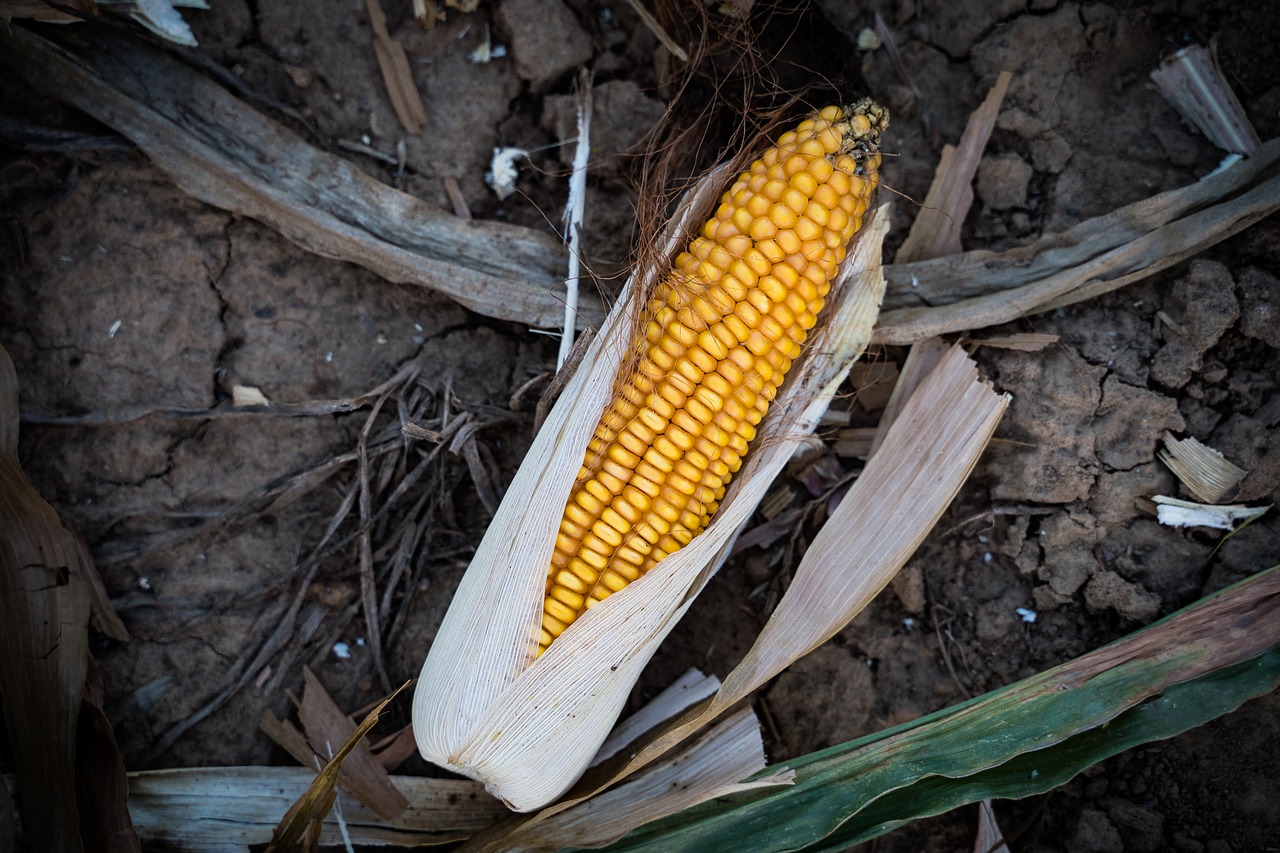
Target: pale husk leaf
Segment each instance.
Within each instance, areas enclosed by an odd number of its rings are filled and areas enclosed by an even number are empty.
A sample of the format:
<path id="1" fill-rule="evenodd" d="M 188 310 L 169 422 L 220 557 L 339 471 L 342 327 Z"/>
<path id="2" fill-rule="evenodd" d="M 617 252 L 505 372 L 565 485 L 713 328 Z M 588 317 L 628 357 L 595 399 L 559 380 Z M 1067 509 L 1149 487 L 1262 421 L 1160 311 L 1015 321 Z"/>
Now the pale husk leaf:
<path id="1" fill-rule="evenodd" d="M 952 347 L 906 403 L 884 443 L 810 547 L 780 605 L 742 662 L 729 674 L 716 696 L 643 738 L 623 755 L 598 768 L 570 795 L 522 823 L 500 827 L 475 838 L 464 848 L 469 853 L 507 850 L 508 839 L 573 808 L 670 753 L 677 746 L 738 703 L 795 660 L 835 634 L 889 581 L 932 527 L 975 464 L 1008 402 L 1008 395 L 998 395 L 977 378 L 976 368 L 959 347 Z"/>
<path id="2" fill-rule="evenodd" d="M 697 739 L 677 754 L 647 768 L 617 786 L 506 839 L 511 849 L 525 851 L 557 850 L 565 846 L 596 847 L 607 845 L 639 826 L 718 797 L 757 788 L 790 784 L 794 774 L 785 771 L 750 781 L 742 781 L 764 769 L 766 762 L 757 716 L 747 707 L 706 729 Z"/>
<path id="3" fill-rule="evenodd" d="M 1150 76 L 1160 94 L 1188 121 L 1201 131 L 1211 142 L 1226 151 L 1248 155 L 1257 149 L 1261 142 L 1247 115 L 1218 64 L 1215 50 L 1199 45 L 1190 45 L 1179 50 L 1172 56 L 1166 58 Z"/>
<path id="4" fill-rule="evenodd" d="M 150 848 L 185 850 L 218 850 L 269 842 L 279 818 L 316 780 L 316 771 L 300 767 L 222 767 L 149 771 L 129 773 L 129 809 L 140 840 Z M 353 844 L 393 844 L 405 847 L 459 840 L 492 825 L 504 812 L 500 804 L 490 798 L 473 781 L 394 776 L 393 781 L 410 799 L 409 809 L 393 820 L 384 819 L 354 798 L 339 792 L 339 809 Z M 329 813 L 322 822 L 321 843 L 332 844 L 343 842 L 336 813 Z"/>
<path id="5" fill-rule="evenodd" d="M 1192 437 L 1179 440 L 1174 438 L 1172 434 L 1165 432 L 1163 438 L 1164 448 L 1157 453 L 1158 457 L 1198 499 L 1207 503 L 1217 503 L 1234 497 L 1238 492 L 1239 485 L 1248 472 L 1234 465 L 1215 449 L 1207 446 Z"/>
<path id="6" fill-rule="evenodd" d="M 926 260 L 961 251 L 960 231 L 973 201 L 972 183 L 978 169 L 983 152 L 993 130 L 1012 76 L 1009 71 L 1002 71 L 980 107 L 970 117 L 958 146 L 945 146 L 927 196 L 906 238 L 896 255 L 896 263 Z"/>
<path id="7" fill-rule="evenodd" d="M 897 422 L 860 476 L 809 547 L 791 585 L 745 659 L 727 677 L 712 707 L 728 707 L 834 635 L 883 588 L 921 543 L 970 473 L 1008 404 L 1008 395 L 996 395 L 978 376 L 976 367 L 959 346 L 952 348 L 904 406 Z"/>
<path id="8" fill-rule="evenodd" d="M 639 710 L 619 723 L 613 730 L 592 760 L 592 766 L 611 757 L 644 733 L 715 693 L 720 688 L 720 680 L 714 676 L 707 675 L 696 669 L 690 669 Z"/>
<path id="9" fill-rule="evenodd" d="M 1004 841 L 1004 835 L 1000 828 L 990 799 L 984 799 L 979 802 L 979 821 L 973 849 L 974 853 L 1010 853 L 1009 847 Z"/>
<path id="10" fill-rule="evenodd" d="M 1230 531 L 1263 515 L 1271 509 L 1271 505 L 1252 507 L 1245 505 L 1221 505 L 1197 503 L 1157 494 L 1153 499 L 1157 506 L 1157 516 L 1160 523 L 1167 526 L 1182 527 L 1203 527 Z"/>
<path id="11" fill-rule="evenodd" d="M 481 781 L 518 812 L 538 808 L 555 799 L 578 778 L 608 734 L 642 668 L 721 561 L 733 539 L 789 457 L 796 441 L 813 429 L 852 362 L 867 344 L 883 292 L 879 250 L 889 220 L 883 208 L 870 217 L 833 290 L 825 325 L 793 372 L 760 431 L 756 444 L 708 529 L 632 585 L 584 614 L 535 662 L 535 639 L 554 536 L 588 440 L 610 394 L 635 321 L 638 300 L 621 298 L 535 441 L 461 583 L 423 669 L 414 704 L 414 726 L 424 757 Z"/>
<path id="12" fill-rule="evenodd" d="M 82 850 L 76 771 L 77 728 L 88 671 L 91 594 L 75 537 L 64 528 L 55 510 L 31 487 L 18 458 L 19 414 L 17 373 L 8 352 L 0 345 L 0 695 L 5 700 L 0 704 L 20 782 L 19 794 L 27 843 L 34 849 L 72 852 Z"/>

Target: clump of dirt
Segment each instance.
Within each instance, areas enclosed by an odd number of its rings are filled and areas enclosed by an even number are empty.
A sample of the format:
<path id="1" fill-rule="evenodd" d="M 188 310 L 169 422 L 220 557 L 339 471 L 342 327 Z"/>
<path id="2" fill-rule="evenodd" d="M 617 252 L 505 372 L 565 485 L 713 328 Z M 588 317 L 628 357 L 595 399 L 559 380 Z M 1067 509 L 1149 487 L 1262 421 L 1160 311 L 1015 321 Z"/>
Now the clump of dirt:
<path id="1" fill-rule="evenodd" d="M 476 425 L 470 450 L 389 441 L 374 474 L 386 490 L 422 465 L 423 477 L 394 513 L 372 524 L 381 567 L 408 541 L 407 570 L 387 586 L 386 672 L 393 683 L 415 675 L 489 513 L 485 502 L 509 481 L 533 434 L 533 403 L 555 363 L 555 342 L 522 326 L 479 317 L 438 296 L 307 254 L 266 227 L 193 202 L 139 155 L 11 81 L 0 83 L 5 110 L 30 125 L 74 127 L 88 146 L 69 156 L 5 147 L 5 162 L 42 176 L 0 234 L 0 339 L 18 364 L 26 415 L 21 458 L 35 485 L 88 539 L 133 642 L 94 647 L 129 767 L 268 763 L 285 759 L 256 728 L 264 709 L 282 714 L 307 662 L 343 707 L 359 708 L 385 692 L 360 609 L 360 580 L 350 518 L 316 561 L 307 562 L 357 485 L 354 461 L 369 411 L 310 417 L 209 413 L 246 385 L 279 402 L 350 398 L 375 388 L 408 363 L 419 372 L 388 404 L 375 430 L 394 430 L 411 407 L 440 429 L 464 415 Z M 1266 220 L 1194 260 L 1121 291 L 999 329 L 1057 334 L 1059 343 L 1039 352 L 977 351 L 984 374 L 1015 400 L 980 468 L 895 584 L 833 641 L 779 677 L 759 699 L 771 757 L 779 761 L 916 717 L 1078 656 L 1274 562 L 1280 527 L 1274 512 L 1230 537 L 1158 526 L 1142 502 L 1180 487 L 1154 456 L 1163 431 L 1196 437 L 1250 471 L 1237 499 L 1274 502 L 1280 494 L 1279 225 Z M 953 142 L 1001 70 L 1015 75 L 975 186 L 976 204 L 962 231 L 966 248 L 1004 249 L 1206 175 L 1222 157 L 1147 86 L 1146 74 L 1176 46 L 1218 35 L 1221 61 L 1264 136 L 1280 131 L 1279 23 L 1226 2 L 1133 4 L 1042 2 L 851 4 L 826 0 L 799 12 L 757 4 L 761 43 L 784 44 L 775 61 L 780 79 L 823 79 L 810 58 L 839 56 L 894 113 L 884 176 L 898 242 L 925 194 L 942 144 Z M 279 119 L 382 179 L 449 210 L 452 180 L 472 215 L 554 231 L 566 194 L 574 70 L 585 63 L 598 77 L 585 253 L 602 276 L 624 268 L 635 218 L 630 159 L 664 108 L 670 58 L 626 3 L 500 0 L 421 29 L 404 7 L 387 7 L 392 34 L 404 45 L 431 124 L 422 135 L 404 133 L 383 89 L 362 7 L 325 0 L 300 17 L 281 7 L 230 0 L 188 15 L 209 59 L 231 71 Z M 1004 830 L 1027 827 L 1016 846 L 1031 850 L 1253 850 L 1280 835 L 1275 695 L 1168 744 L 1153 744 L 1107 761 L 1038 802 L 997 804 Z M 748 551 L 720 572 L 646 672 L 635 698 L 650 697 L 690 665 L 723 675 L 748 648 L 792 566 L 786 540 Z M 972 846 L 974 814 L 966 809 L 899 830 L 876 843 L 876 850 L 951 850 Z M 526 148 L 515 195 L 499 201 L 484 181 L 494 147 Z M 894 31 L 908 81 L 885 52 L 854 46 L 878 10 Z M 271 655 L 258 656 L 295 599 L 298 631 Z M 851 424 L 874 424 L 884 398 L 844 400 Z M 213 710 L 158 754 L 164 736 L 207 707 Z M 790 481 L 792 509 L 812 499 L 803 482 Z M 346 459 L 293 489 L 291 476 Z M 787 43 L 798 30 L 822 33 L 820 45 Z M 900 366 L 906 353 L 889 348 L 872 359 Z M 474 62 L 483 40 L 502 49 Z M 857 463 L 829 455 L 841 475 Z M 349 153 L 351 141 L 387 156 Z M 405 772 L 434 772 L 412 758 Z"/>

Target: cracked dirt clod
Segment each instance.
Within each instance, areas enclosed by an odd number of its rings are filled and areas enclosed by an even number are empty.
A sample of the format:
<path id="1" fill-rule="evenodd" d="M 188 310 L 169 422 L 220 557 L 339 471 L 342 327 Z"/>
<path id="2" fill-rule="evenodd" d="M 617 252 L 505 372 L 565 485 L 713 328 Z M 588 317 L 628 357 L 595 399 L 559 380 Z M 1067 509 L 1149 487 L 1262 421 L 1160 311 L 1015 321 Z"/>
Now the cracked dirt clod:
<path id="1" fill-rule="evenodd" d="M 0 270 L 0 316 L 23 321 L 4 345 L 23 367 L 23 408 L 37 412 L 103 412 L 152 406 L 206 408 L 214 403 L 209 382 L 223 338 L 214 283 L 227 262 L 227 243 L 222 237 L 229 217 L 173 191 L 146 166 L 124 163 L 105 167 L 56 206 L 27 220 L 25 266 L 13 265 Z M 58 280 L 59 286 L 30 289 L 23 283 L 45 279 Z M 68 220 L 92 222 L 93 227 L 67 228 Z M 127 289 L 116 285 L 121 279 L 131 282 Z M 144 301 L 135 297 L 135 289 L 146 294 Z"/>
<path id="2" fill-rule="evenodd" d="M 1174 285 L 1166 312 L 1177 326 L 1165 326 L 1166 343 L 1155 355 L 1151 368 L 1151 379 L 1170 389 L 1182 388 L 1201 367 L 1205 353 L 1215 345 L 1226 330 L 1236 322 L 1240 312 L 1230 273 L 1220 262 L 1199 259 L 1192 262 L 1188 274 Z"/>
<path id="3" fill-rule="evenodd" d="M 1104 812 L 1098 809 L 1090 807 L 1081 812 L 1076 828 L 1069 842 L 1070 849 L 1095 853 L 1124 853 L 1125 847 L 1120 834 Z"/>
<path id="4" fill-rule="evenodd" d="M 1032 356 L 1012 353 L 992 353 L 986 358 L 1002 389 L 1012 392 L 1014 399 L 1010 409 L 1018 429 L 1006 435 L 1017 444 L 994 444 L 989 451 L 993 464 L 992 496 L 999 500 L 1062 504 L 1087 497 L 1100 466 L 1090 428 L 1102 400 L 1102 382 L 1107 373 L 1106 368 L 1089 366 L 1058 351 L 1048 350 Z"/>
<path id="5" fill-rule="evenodd" d="M 495 18 L 498 31 L 510 39 L 510 49 L 517 75 L 530 83 L 535 90 L 543 90 L 569 70 L 588 61 L 592 56 L 591 40 L 581 29 L 571 11 L 559 0 L 504 0 L 497 8 Z"/>
<path id="6" fill-rule="evenodd" d="M 1045 601 L 1052 600 L 1055 604 L 1066 603 L 1086 582 L 1097 567 L 1097 561 L 1092 552 L 1091 541 L 1098 535 L 1091 517 L 1084 513 L 1076 518 L 1064 511 L 1043 520 L 1038 543 L 1043 550 L 1043 561 L 1037 574 L 1046 584 Z"/>
<path id="7" fill-rule="evenodd" d="M 1122 617 L 1135 623 L 1145 623 L 1154 618 L 1160 609 L 1160 597 L 1136 584 L 1126 580 L 1116 573 L 1103 570 L 1094 575 L 1085 586 L 1084 596 L 1086 604 L 1095 611 L 1114 610 Z"/>
<path id="8" fill-rule="evenodd" d="M 1017 155 L 1010 154 L 982 158 L 976 181 L 975 191 L 979 199 L 987 206 L 996 210 L 1003 210 L 1026 207 L 1028 190 L 1034 172 L 1030 164 Z"/>
<path id="9" fill-rule="evenodd" d="M 1214 430 L 1209 444 L 1238 466 L 1248 471 L 1235 499 L 1239 502 L 1249 502 L 1263 499 L 1273 495 L 1280 487 L 1280 428 L 1269 428 L 1254 418 L 1236 412 Z"/>
<path id="10" fill-rule="evenodd" d="M 1261 341 L 1274 349 L 1280 349 L 1280 280 L 1264 270 L 1254 267 L 1249 267 L 1239 272 L 1236 277 L 1236 286 L 1239 293 L 1241 314 L 1240 321 L 1241 331 L 1246 335 Z"/>
<path id="11" fill-rule="evenodd" d="M 780 676 L 768 693 L 770 708 L 775 718 L 792 728 L 803 727 L 820 743 L 836 744 L 854 737 L 870 723 L 874 709 L 874 692 L 871 688 L 872 675 L 865 661 L 855 656 L 850 650 L 829 643 L 799 661 Z"/>
<path id="12" fill-rule="evenodd" d="M 1112 373 L 1104 382 L 1096 429 L 1096 450 L 1099 460 L 1111 470 L 1127 470 L 1150 460 L 1160 436 L 1167 430 L 1178 433 L 1185 429 L 1185 423 L 1174 399 L 1128 384 Z"/>

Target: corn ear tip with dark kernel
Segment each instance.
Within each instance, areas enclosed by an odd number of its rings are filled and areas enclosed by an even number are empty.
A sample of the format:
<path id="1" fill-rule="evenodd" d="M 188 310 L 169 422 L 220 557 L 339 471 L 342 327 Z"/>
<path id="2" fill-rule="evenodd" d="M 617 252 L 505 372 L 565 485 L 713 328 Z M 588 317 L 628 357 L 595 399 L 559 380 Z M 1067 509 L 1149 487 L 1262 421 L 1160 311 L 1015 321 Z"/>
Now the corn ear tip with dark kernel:
<path id="1" fill-rule="evenodd" d="M 635 344 L 641 355 L 636 369 L 603 413 L 565 511 L 548 574 L 539 654 L 587 608 L 618 591 L 695 537 L 709 522 L 780 384 L 821 310 L 832 278 L 877 183 L 879 135 L 887 125 L 889 112 L 868 98 L 848 107 L 827 107 L 804 120 L 753 163 L 723 195 L 720 207 L 676 260 L 675 269 L 647 301 L 652 317 Z"/>

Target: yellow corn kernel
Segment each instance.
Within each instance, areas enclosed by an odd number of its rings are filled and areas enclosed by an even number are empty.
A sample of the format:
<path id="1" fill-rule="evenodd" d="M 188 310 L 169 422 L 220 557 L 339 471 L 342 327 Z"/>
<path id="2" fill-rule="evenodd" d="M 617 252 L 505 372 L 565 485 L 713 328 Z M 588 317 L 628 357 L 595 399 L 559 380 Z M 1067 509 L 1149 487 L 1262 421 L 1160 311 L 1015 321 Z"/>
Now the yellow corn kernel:
<path id="1" fill-rule="evenodd" d="M 538 638 L 539 654 L 584 611 L 622 589 L 699 534 L 717 508 L 789 366 L 799 354 L 830 287 L 830 280 L 878 182 L 878 136 L 887 124 L 887 112 L 867 99 L 849 108 L 827 107 L 790 131 L 740 175 L 665 281 L 658 284 L 647 303 L 652 317 L 631 351 L 640 355 L 634 376 L 623 379 L 618 395 L 606 407 L 565 510 L 548 574 L 546 599 Z"/>

